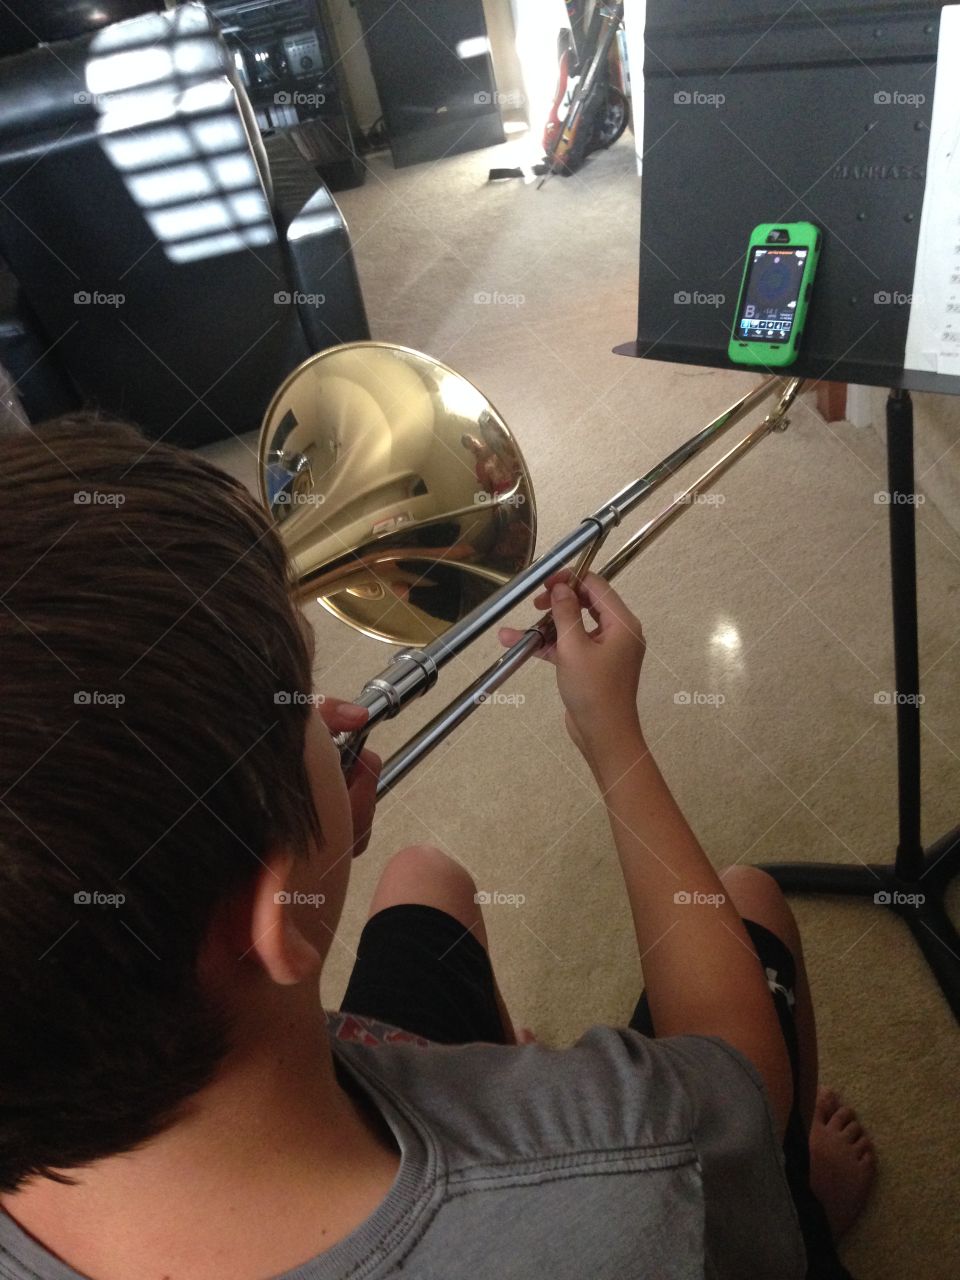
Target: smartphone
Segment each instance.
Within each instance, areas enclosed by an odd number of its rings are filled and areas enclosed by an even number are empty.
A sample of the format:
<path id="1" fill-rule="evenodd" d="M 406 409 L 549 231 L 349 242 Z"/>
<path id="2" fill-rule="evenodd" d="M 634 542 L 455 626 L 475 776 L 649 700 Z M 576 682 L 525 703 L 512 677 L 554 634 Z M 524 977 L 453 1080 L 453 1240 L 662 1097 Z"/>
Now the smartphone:
<path id="1" fill-rule="evenodd" d="M 729 358 L 736 363 L 765 367 L 780 367 L 792 364 L 796 358 L 803 332 L 813 280 L 820 252 L 821 232 L 814 224 L 807 222 L 763 223 L 754 228 L 750 238 L 728 352 Z"/>

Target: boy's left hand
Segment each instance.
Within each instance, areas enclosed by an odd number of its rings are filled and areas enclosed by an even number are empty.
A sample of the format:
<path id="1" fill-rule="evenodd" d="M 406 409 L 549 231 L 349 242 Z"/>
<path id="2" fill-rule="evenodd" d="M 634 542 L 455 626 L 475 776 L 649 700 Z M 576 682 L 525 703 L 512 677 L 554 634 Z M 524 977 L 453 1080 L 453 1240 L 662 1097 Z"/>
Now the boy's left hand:
<path id="1" fill-rule="evenodd" d="M 364 852 L 370 840 L 376 803 L 376 791 L 382 764 L 381 757 L 372 751 L 364 747 L 345 776 L 353 819 L 354 841 L 351 852 L 354 858 Z M 369 716 L 367 709 L 327 694 L 319 707 L 320 715 L 331 734 L 361 729 Z"/>

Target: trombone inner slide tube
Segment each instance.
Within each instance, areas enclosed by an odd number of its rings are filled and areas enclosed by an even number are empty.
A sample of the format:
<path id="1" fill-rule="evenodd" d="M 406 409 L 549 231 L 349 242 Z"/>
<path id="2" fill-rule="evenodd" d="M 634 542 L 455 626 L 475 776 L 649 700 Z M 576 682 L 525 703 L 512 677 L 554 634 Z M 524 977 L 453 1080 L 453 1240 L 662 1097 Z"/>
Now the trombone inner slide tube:
<path id="1" fill-rule="evenodd" d="M 385 763 L 378 784 L 378 798 L 389 791 L 427 755 L 482 704 L 546 642 L 551 625 L 548 617 L 530 629 L 493 664 Z M 785 429 L 784 417 L 802 385 L 802 379 L 794 379 L 784 385 L 777 407 L 761 424 L 739 441 L 655 516 L 644 524 L 597 572 L 610 582 L 653 540 L 691 504 L 692 499 L 709 487 L 738 460 L 771 431 Z"/>
<path id="2" fill-rule="evenodd" d="M 346 765 L 353 759 L 367 733 L 381 720 L 395 716 L 405 704 L 425 692 L 435 683 L 439 669 L 495 624 L 574 557 L 602 539 L 651 492 L 779 388 L 782 398 L 776 412 L 778 420 L 794 397 L 800 381 L 795 379 L 785 387 L 782 378 L 770 377 L 752 389 L 643 476 L 630 483 L 550 549 L 424 648 L 402 650 L 380 674 L 367 683 L 355 701 L 369 710 L 369 719 L 361 732 L 337 735 L 335 740 Z"/>

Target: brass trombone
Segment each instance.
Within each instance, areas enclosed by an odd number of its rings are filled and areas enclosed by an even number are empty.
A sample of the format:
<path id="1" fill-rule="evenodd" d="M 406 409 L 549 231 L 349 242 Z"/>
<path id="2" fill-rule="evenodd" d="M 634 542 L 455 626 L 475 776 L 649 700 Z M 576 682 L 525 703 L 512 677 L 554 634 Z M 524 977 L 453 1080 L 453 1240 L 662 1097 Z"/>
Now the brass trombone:
<path id="1" fill-rule="evenodd" d="M 259 447 L 260 496 L 277 523 L 292 560 L 296 594 L 316 597 L 322 606 L 365 634 L 404 645 L 384 670 L 367 682 L 356 701 L 370 710 L 365 729 L 336 739 L 346 768 L 370 730 L 433 686 L 440 669 L 559 569 L 572 563 L 576 577 L 586 571 L 611 529 L 684 465 L 775 392 L 776 406 L 762 421 L 640 528 L 597 571 L 611 580 L 699 494 L 772 430 L 783 430 L 802 379 L 768 377 L 643 475 L 626 486 L 535 560 L 536 508 L 530 474 L 511 432 L 493 405 L 465 378 L 429 356 L 390 343 L 358 342 L 328 349 L 304 361 L 283 383 L 265 413 Z M 508 679 L 547 640 L 551 623 L 548 614 L 384 764 L 377 794 L 383 795 Z"/>

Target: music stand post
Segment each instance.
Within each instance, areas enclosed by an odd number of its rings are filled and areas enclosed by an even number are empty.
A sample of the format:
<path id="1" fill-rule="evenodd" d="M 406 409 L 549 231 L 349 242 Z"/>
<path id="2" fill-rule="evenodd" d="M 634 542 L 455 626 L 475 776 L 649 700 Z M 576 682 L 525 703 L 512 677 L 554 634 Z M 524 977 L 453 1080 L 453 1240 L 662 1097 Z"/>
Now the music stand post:
<path id="1" fill-rule="evenodd" d="M 955 1017 L 960 1021 L 960 937 L 945 909 L 945 894 L 954 875 L 960 870 L 960 826 L 952 830 L 924 851 L 921 840 L 921 765 L 919 656 L 916 559 L 916 513 L 914 479 L 913 407 L 909 391 L 893 388 L 886 402 L 887 469 L 896 702 L 899 840 L 893 864 L 763 863 L 763 867 L 786 892 L 821 893 L 865 897 L 888 907 L 906 922 L 926 959 Z"/>

